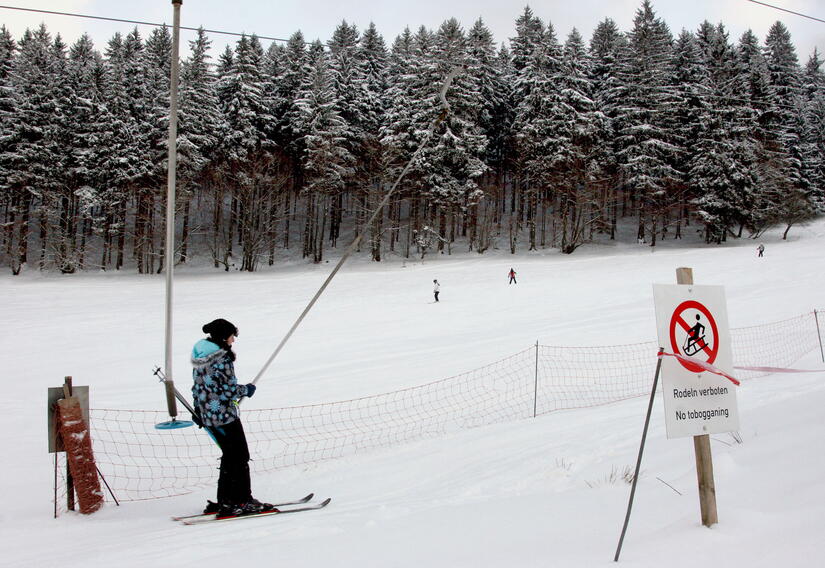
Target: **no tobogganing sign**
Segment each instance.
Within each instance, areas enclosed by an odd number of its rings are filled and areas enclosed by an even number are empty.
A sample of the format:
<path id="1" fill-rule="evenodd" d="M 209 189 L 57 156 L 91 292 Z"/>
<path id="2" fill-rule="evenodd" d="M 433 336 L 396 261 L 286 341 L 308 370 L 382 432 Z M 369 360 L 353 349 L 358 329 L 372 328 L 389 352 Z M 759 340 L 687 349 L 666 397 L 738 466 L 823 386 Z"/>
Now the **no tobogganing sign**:
<path id="1" fill-rule="evenodd" d="M 667 352 L 681 357 L 663 357 L 661 371 L 667 435 L 671 438 L 735 431 L 739 429 L 738 409 L 734 384 L 724 377 L 709 372 L 693 361 L 714 367 L 730 375 L 733 370 L 731 343 L 728 325 L 724 288 L 720 286 L 676 285 L 654 285 L 654 296 L 659 346 Z"/>

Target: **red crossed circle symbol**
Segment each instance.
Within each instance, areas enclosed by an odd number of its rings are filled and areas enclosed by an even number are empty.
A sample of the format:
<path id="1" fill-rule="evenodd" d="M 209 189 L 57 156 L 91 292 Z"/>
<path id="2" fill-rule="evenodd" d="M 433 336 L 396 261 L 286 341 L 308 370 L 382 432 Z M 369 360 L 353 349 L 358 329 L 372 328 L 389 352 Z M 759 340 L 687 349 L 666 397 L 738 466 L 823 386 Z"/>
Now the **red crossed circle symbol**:
<path id="1" fill-rule="evenodd" d="M 706 317 L 711 329 L 713 336 L 712 345 L 707 344 L 701 338 L 696 338 L 696 343 L 707 356 L 707 363 L 712 364 L 717 357 L 719 346 L 717 325 L 709 310 L 702 304 L 693 300 L 689 300 L 683 302 L 676 307 L 672 316 L 669 327 L 669 332 L 671 347 L 674 353 L 685 354 L 676 339 L 676 331 L 677 325 L 690 335 L 691 325 L 681 315 L 688 309 L 696 309 Z M 683 367 L 692 372 L 700 373 L 705 370 L 698 365 L 677 359 Z"/>

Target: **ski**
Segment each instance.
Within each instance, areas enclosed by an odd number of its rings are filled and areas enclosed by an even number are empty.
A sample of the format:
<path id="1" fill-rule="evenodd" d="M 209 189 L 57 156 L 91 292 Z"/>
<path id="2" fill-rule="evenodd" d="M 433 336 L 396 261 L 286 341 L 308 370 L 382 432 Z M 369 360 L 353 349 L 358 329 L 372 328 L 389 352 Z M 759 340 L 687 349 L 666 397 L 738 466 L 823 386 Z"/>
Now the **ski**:
<path id="1" fill-rule="evenodd" d="M 273 504 L 275 508 L 295 505 L 300 505 L 309 502 L 314 497 L 314 493 L 311 493 L 300 499 Z M 180 521 L 198 519 L 198 518 L 211 519 L 215 517 L 215 513 L 199 513 L 201 514 L 196 514 L 180 516 L 173 516 L 171 520 Z"/>
<path id="2" fill-rule="evenodd" d="M 302 507 L 278 509 L 258 513 L 243 515 L 220 517 L 210 516 L 202 518 L 183 519 L 182 524 L 189 525 L 203 524 L 215 522 L 231 521 L 277 515 L 315 510 L 321 509 L 327 506 L 330 502 L 332 498 L 328 498 L 320 503 Z"/>

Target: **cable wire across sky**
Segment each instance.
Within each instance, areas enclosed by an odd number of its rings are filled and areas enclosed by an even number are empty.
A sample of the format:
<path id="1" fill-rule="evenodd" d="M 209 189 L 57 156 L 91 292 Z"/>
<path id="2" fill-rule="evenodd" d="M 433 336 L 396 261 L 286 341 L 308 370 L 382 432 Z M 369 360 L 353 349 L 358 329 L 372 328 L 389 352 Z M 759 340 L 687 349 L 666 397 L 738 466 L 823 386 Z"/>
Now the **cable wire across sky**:
<path id="1" fill-rule="evenodd" d="M 825 20 L 812 16 L 780 7 L 756 0 L 746 0 L 749 2 L 760 5 L 780 11 L 788 13 L 812 20 L 818 22 L 825 23 Z"/>
<path id="2" fill-rule="evenodd" d="M 72 13 L 20 7 L 0 5 L 0 9 L 4 9 L 63 16 L 107 21 L 151 26 L 156 27 L 171 27 L 171 25 L 164 23 L 158 23 L 127 19 Z M 284 42 L 289 41 L 287 39 L 252 34 L 233 32 L 203 28 L 204 32 L 235 36 L 239 37 L 246 36 L 248 37 L 254 35 L 258 38 L 267 40 Z M 184 26 L 180 26 L 181 29 L 196 31 L 202 28 L 196 28 Z"/>
<path id="3" fill-rule="evenodd" d="M 158 27 L 172 27 L 168 24 L 121 18 L 48 10 L 33 8 L 27 8 L 16 6 L 0 5 L 0 9 L 10 10 L 34 13 L 106 21 Z M 181 29 L 195 31 L 202 29 L 208 33 L 218 34 L 239 37 L 247 36 L 248 37 L 253 35 L 260 39 L 282 42 L 287 42 L 287 39 L 250 33 L 233 32 L 223 30 L 200 28 L 181 26 Z M 747 2 L 790 14 L 818 22 L 825 23 L 825 19 L 820 18 L 757 0 L 744 0 Z"/>

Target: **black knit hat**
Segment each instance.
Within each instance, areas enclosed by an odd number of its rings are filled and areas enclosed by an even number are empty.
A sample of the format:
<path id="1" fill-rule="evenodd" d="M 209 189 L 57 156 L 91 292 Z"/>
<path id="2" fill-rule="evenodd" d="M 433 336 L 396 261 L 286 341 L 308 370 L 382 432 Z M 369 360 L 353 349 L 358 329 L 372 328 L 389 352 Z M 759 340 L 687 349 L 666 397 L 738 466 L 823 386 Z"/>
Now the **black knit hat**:
<path id="1" fill-rule="evenodd" d="M 233 335 L 238 336 L 239 332 L 236 326 L 230 322 L 222 318 L 218 318 L 206 324 L 202 328 L 203 332 L 208 334 L 213 338 L 222 341 L 224 341 Z"/>

